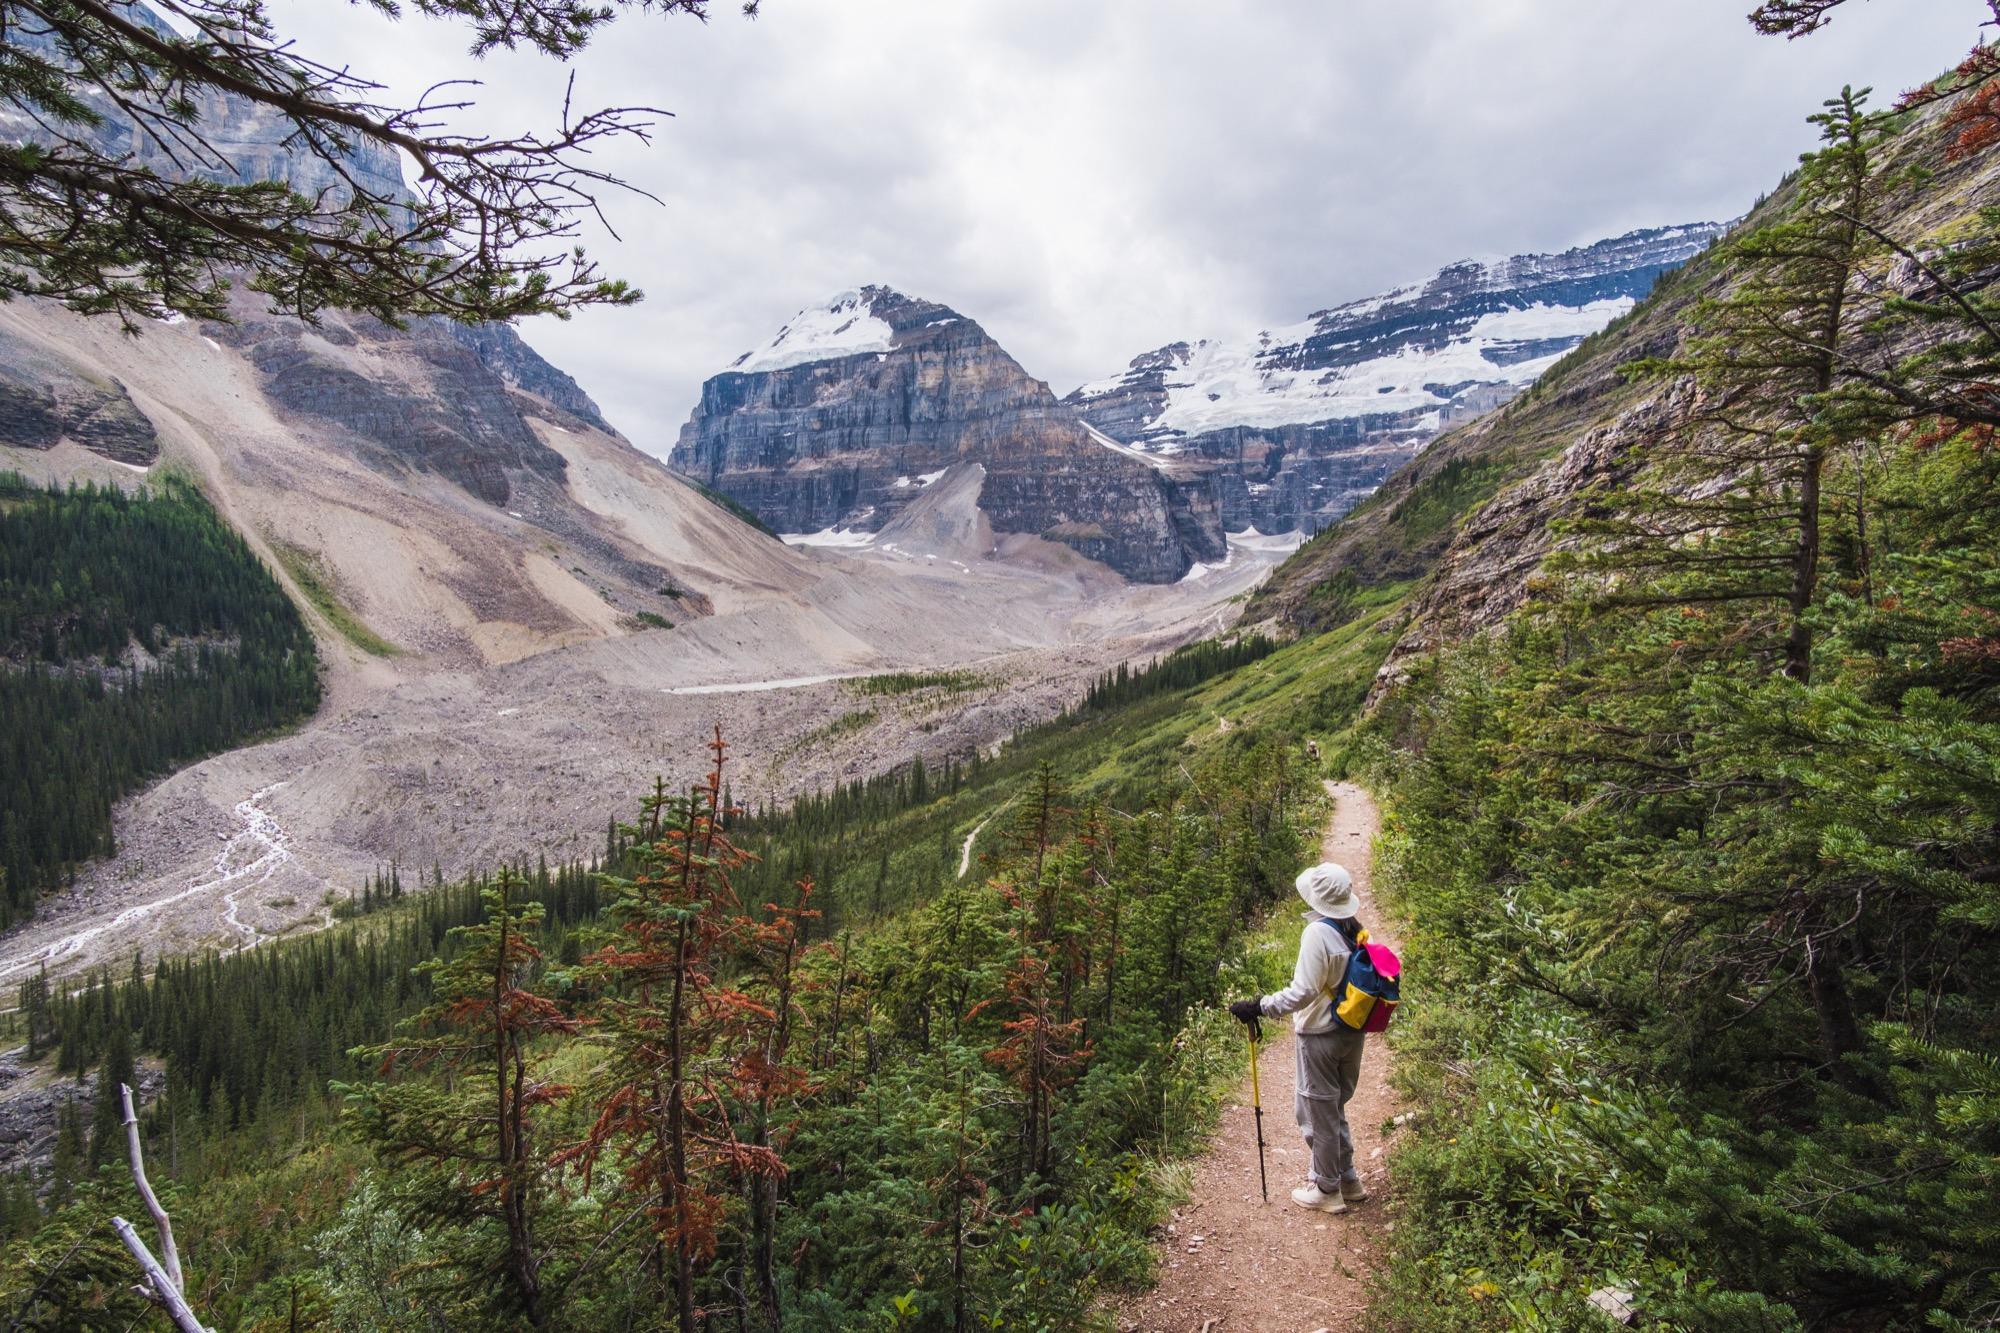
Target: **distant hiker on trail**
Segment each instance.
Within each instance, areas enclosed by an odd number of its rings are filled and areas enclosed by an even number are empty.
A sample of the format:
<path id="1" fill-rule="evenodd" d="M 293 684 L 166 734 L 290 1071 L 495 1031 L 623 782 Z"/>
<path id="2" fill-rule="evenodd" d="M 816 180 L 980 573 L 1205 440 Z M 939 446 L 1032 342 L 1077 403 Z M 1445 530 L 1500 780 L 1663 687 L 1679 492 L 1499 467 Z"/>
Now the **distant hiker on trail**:
<path id="1" fill-rule="evenodd" d="M 1383 948 L 1367 949 L 1368 935 L 1355 918 L 1360 908 L 1348 870 L 1328 861 L 1303 871 L 1294 886 L 1309 909 L 1291 985 L 1276 994 L 1236 1001 L 1228 1007 L 1232 1015 L 1248 1024 L 1263 1016 L 1294 1014 L 1298 1059 L 1295 1114 L 1312 1156 L 1308 1180 L 1290 1195 L 1299 1206 L 1336 1214 L 1369 1196 L 1353 1163 L 1353 1142 L 1344 1108 L 1358 1086 L 1366 1033 L 1384 1028 L 1395 998 L 1395 957 Z M 1379 959 L 1388 971 L 1385 988 L 1377 984 L 1370 958 Z"/>

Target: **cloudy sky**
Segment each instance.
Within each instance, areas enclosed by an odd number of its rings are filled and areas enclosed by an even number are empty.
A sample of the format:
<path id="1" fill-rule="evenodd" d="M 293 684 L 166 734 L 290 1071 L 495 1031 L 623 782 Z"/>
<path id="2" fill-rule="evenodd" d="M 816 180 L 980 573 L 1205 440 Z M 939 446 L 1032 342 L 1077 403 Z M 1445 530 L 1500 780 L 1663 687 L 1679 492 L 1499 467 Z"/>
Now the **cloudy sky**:
<path id="1" fill-rule="evenodd" d="M 655 105 L 674 112 L 650 147 L 621 147 L 606 163 L 664 202 L 613 196 L 604 202 L 623 239 L 587 238 L 607 269 L 645 289 L 643 305 L 528 326 L 529 341 L 578 378 L 640 447 L 667 452 L 707 376 L 768 336 L 796 310 L 840 290 L 876 281 L 949 304 L 979 321 L 1058 394 L 1176 338 L 1245 332 L 1422 276 L 1454 258 L 1561 249 L 1642 226 L 1737 216 L 1811 143 L 1804 117 L 1845 82 L 1875 86 L 1880 101 L 1954 63 L 1976 36 L 1981 0 L 1856 0 L 1826 32 L 1795 43 L 1755 36 L 1743 19 L 1753 0 L 768 0 L 754 22 L 719 0 L 710 23 L 633 12 L 611 27 L 577 63 L 580 102 Z M 550 123 L 565 71 L 529 57 L 467 58 L 463 29 L 413 18 L 393 25 L 361 7 L 286 0 L 280 18 L 312 53 L 345 60 L 404 93 L 445 77 L 481 78 L 479 127 L 494 134 Z"/>

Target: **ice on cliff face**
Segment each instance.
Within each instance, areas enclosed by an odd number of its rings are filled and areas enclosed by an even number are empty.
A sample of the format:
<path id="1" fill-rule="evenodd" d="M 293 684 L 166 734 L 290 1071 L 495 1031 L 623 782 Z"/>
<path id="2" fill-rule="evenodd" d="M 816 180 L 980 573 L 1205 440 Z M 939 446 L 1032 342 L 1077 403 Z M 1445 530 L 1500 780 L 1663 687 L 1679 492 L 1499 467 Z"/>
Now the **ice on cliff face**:
<path id="1" fill-rule="evenodd" d="M 1528 386 L 1575 345 L 1633 307 L 1649 276 L 1689 258 L 1725 229 L 1723 224 L 1699 223 L 1637 231 L 1559 253 L 1461 260 L 1416 283 L 1318 311 L 1303 321 L 1238 337 L 1174 343 L 1134 359 L 1125 371 L 1082 386 L 1065 400 L 1124 441 L 1158 455 L 1182 452 L 1199 436 L 1232 428 L 1275 429 L 1374 417 L 1395 418 L 1403 430 L 1416 413 L 1435 413 L 1434 430 L 1465 403 L 1480 411 Z"/>
<path id="2" fill-rule="evenodd" d="M 1167 404 L 1150 424 L 1151 432 L 1191 436 L 1232 426 L 1271 427 L 1442 406 L 1451 400 L 1431 387 L 1481 382 L 1523 386 L 1533 381 L 1569 348 L 1516 358 L 1513 351 L 1546 341 L 1581 339 L 1634 307 L 1632 298 L 1615 298 L 1573 307 L 1545 304 L 1488 313 L 1438 348 L 1404 345 L 1391 355 L 1332 369 L 1288 369 L 1273 351 L 1302 343 L 1317 331 L 1317 320 L 1239 340 L 1204 341 L 1193 346 L 1184 365 L 1166 375 Z"/>

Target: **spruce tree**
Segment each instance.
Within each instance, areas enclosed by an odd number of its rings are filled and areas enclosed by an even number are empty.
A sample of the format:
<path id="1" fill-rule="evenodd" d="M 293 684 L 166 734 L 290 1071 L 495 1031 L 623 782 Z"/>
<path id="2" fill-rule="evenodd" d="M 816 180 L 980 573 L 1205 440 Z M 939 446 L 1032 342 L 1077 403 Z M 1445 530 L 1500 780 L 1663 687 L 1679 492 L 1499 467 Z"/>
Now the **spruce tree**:
<path id="1" fill-rule="evenodd" d="M 89 1149 L 81 1113 L 75 1098 L 69 1098 L 64 1101 L 58 1113 L 58 1129 L 51 1160 L 48 1195 L 51 1206 L 59 1206 L 70 1198 L 87 1165 Z"/>
<path id="2" fill-rule="evenodd" d="M 118 1159 L 124 1148 L 123 1116 L 120 1087 L 135 1082 L 135 1068 L 129 1033 L 121 1021 L 113 1025 L 105 1055 L 97 1070 L 89 1146 L 89 1164 L 94 1168 Z"/>
<path id="3" fill-rule="evenodd" d="M 1641 363 L 1634 372 L 1676 382 L 1668 397 L 1682 417 L 1639 461 L 1639 480 L 1602 498 L 1602 514 L 1566 525 L 1581 547 L 1551 564 L 1558 573 L 1577 573 L 1574 629 L 1593 647 L 1571 674 L 1577 703 L 1551 719 L 1548 750 L 1629 767 L 1629 781 L 1658 800 L 1727 784 L 1737 798 L 1717 807 L 1706 842 L 1684 857 L 1693 914 L 1736 923 L 1732 958 L 1750 972 L 1800 978 L 1812 999 L 1826 1056 L 1837 1064 L 1864 1044 L 1845 975 L 1855 918 L 1847 885 L 1814 869 L 1809 848 L 1776 835 L 1802 791 L 1776 758 L 1791 746 L 1767 727 L 1797 697 L 1781 689 L 1723 690 L 1724 680 L 1812 682 L 1824 573 L 1829 474 L 1847 475 L 1859 450 L 1883 425 L 1877 396 L 1848 366 L 1873 310 L 1857 293 L 1864 268 L 1881 251 L 1872 229 L 1883 189 L 1876 163 L 1889 123 L 1865 109 L 1866 91 L 1847 88 L 1815 117 L 1823 146 L 1807 160 L 1774 218 L 1728 241 L 1720 254 L 1732 277 L 1727 290 L 1696 305 L 1695 336 L 1677 357 Z M 1715 683 L 1696 722 L 1673 689 L 1705 674 Z M 1727 840 L 1726 868 L 1713 854 Z"/>
<path id="4" fill-rule="evenodd" d="M 1848 346 L 1859 337 L 1866 313 L 1853 292 L 1864 266 L 1878 250 L 1870 222 L 1882 190 L 1873 162 L 1887 122 L 1865 110 L 1868 91 L 1847 88 L 1814 118 L 1823 146 L 1806 161 L 1793 186 L 1795 199 L 1776 219 L 1727 241 L 1720 259 L 1733 274 L 1729 292 L 1701 303 L 1692 316 L 1698 335 L 1680 356 L 1637 364 L 1634 373 L 1691 382 L 1694 394 L 1681 424 L 1657 449 L 1641 484 L 1609 499 L 1619 517 L 1578 526 L 1599 540 L 1598 564 L 1621 575 L 1624 585 L 1606 595 L 1616 605 L 1768 605 L 1775 614 L 1764 637 L 1732 644 L 1729 651 L 1768 652 L 1795 681 L 1811 678 L 1813 634 L 1809 616 L 1819 589 L 1825 473 L 1830 459 L 1857 446 L 1879 425 L 1871 397 L 1849 372 Z"/>
<path id="5" fill-rule="evenodd" d="M 553 1311 L 544 1269 L 549 1239 L 542 1231 L 542 1214 L 549 1187 L 549 1146 L 539 1141 L 541 1113 L 566 1089 L 537 1076 L 528 1047 L 540 1036 L 575 1031 L 577 1024 L 536 988 L 542 907 L 521 901 L 522 877 L 508 867 L 482 889 L 483 920 L 451 929 L 446 955 L 417 969 L 432 984 L 432 1002 L 401 1024 L 395 1040 L 360 1052 L 396 1077 L 365 1086 L 358 1094 L 356 1117 L 363 1136 L 397 1169 L 393 1182 L 395 1207 L 415 1226 L 445 1224 L 468 1228 L 472 1252 L 463 1257 L 474 1288 L 491 1290 L 490 1313 L 500 1327 L 517 1318 L 532 1327 L 548 1327 Z M 481 1227 L 498 1223 L 490 1237 Z"/>
<path id="6" fill-rule="evenodd" d="M 606 996 L 594 1017 L 608 1056 L 586 1093 L 597 1114 L 584 1136 L 563 1158 L 580 1164 L 587 1183 L 607 1154 L 621 1165 L 625 1190 L 647 1204 L 655 1286 L 682 1333 L 696 1333 L 699 1271 L 718 1248 L 730 1181 L 782 1173 L 776 1150 L 743 1141 L 734 1124 L 744 1092 L 742 1058 L 757 1007 L 718 975 L 722 960 L 749 940 L 756 926 L 744 913 L 731 877 L 748 861 L 722 827 L 721 804 L 727 749 L 718 726 L 709 746 L 714 761 L 706 779 L 685 796 L 669 796 L 658 782 L 632 834 L 635 874 L 606 877 L 611 938 L 579 967 L 579 976 Z"/>

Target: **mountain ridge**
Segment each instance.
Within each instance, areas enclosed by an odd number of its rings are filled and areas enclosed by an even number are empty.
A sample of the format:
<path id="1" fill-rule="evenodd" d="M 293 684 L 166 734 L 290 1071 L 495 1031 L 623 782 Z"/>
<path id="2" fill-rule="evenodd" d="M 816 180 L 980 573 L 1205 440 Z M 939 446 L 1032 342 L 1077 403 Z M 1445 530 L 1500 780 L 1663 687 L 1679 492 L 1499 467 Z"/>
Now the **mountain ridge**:
<path id="1" fill-rule="evenodd" d="M 1438 434 L 1509 401 L 1581 341 L 1633 307 L 1663 274 L 1697 253 L 1723 231 L 1723 223 L 1689 223 L 1637 230 L 1566 251 L 1449 263 L 1422 281 L 1318 310 L 1301 321 L 1233 339 L 1184 340 L 1139 354 L 1121 372 L 1080 386 L 1064 399 L 1098 429 L 1138 450 L 1186 462 L 1208 474 L 1226 530 L 1317 531 L 1347 512 Z"/>

